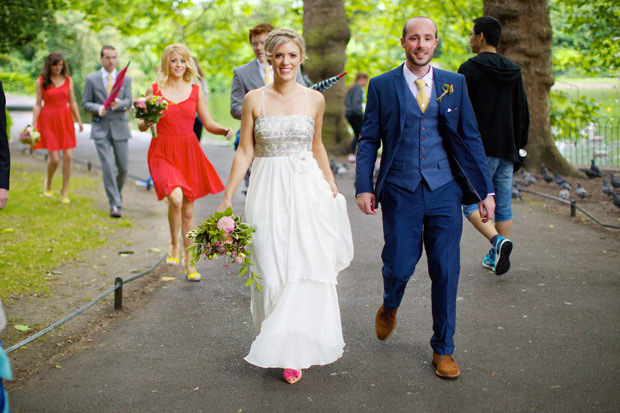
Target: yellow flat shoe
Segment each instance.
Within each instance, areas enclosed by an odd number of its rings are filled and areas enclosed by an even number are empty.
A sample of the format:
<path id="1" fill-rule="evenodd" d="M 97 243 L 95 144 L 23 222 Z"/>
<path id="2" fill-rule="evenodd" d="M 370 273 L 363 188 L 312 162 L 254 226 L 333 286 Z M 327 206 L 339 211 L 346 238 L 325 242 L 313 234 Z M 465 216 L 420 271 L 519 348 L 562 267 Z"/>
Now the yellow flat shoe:
<path id="1" fill-rule="evenodd" d="M 52 197 L 53 193 L 51 190 L 49 191 L 46 190 L 47 186 L 47 179 L 45 179 L 44 182 L 43 190 L 43 194 L 44 196 L 49 198 Z"/>
<path id="2" fill-rule="evenodd" d="M 186 268 L 184 268 L 185 275 L 188 281 L 196 282 L 201 280 L 201 274 L 197 272 L 196 272 L 195 268 L 193 271 Z"/>
<path id="3" fill-rule="evenodd" d="M 180 263 L 180 252 L 178 256 L 176 256 L 176 257 L 171 254 L 172 247 L 170 245 L 168 252 L 167 258 L 166 259 L 166 263 L 172 265 L 179 265 Z"/>
<path id="4" fill-rule="evenodd" d="M 63 198 L 61 198 L 60 201 L 62 204 L 70 204 L 71 202 L 69 198 L 67 197 Z"/>

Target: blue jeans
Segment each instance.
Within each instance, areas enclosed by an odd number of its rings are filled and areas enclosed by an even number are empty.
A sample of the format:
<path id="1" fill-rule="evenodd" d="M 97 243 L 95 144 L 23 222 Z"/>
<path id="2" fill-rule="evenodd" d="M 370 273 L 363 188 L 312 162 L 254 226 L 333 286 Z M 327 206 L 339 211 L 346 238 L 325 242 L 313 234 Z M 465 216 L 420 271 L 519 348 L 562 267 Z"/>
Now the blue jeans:
<path id="1" fill-rule="evenodd" d="M 512 187 L 514 166 L 512 161 L 501 158 L 487 157 L 487 163 L 492 180 L 495 192 L 495 202 L 496 206 L 495 213 L 495 222 L 505 222 L 513 219 L 512 208 Z M 465 216 L 469 220 L 471 213 L 478 210 L 478 204 L 463 205 L 462 209 Z"/>

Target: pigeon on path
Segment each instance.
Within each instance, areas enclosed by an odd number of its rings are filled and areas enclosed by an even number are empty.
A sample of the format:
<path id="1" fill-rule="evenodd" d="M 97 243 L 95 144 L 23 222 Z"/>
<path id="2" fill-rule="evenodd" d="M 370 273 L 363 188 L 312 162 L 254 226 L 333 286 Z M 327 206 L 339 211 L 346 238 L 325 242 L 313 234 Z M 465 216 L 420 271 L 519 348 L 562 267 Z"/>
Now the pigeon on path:
<path id="1" fill-rule="evenodd" d="M 581 168 L 580 171 L 584 173 L 588 178 L 593 179 L 599 177 L 600 177 L 600 175 L 590 169 Z"/>
<path id="2" fill-rule="evenodd" d="M 612 192 L 613 200 L 613 205 L 620 209 L 620 197 L 614 192 Z"/>
<path id="3" fill-rule="evenodd" d="M 611 184 L 613 188 L 620 188 L 620 179 L 619 179 L 612 173 L 610 173 L 611 178 L 610 181 Z"/>
<path id="4" fill-rule="evenodd" d="M 561 189 L 559 192 L 559 197 L 564 200 L 568 200 L 570 193 L 568 189 Z"/>
<path id="5" fill-rule="evenodd" d="M 553 177 L 549 174 L 548 170 L 544 164 L 543 165 L 542 163 L 540 172 L 542 177 L 545 181 L 549 183 L 553 182 Z"/>
<path id="6" fill-rule="evenodd" d="M 568 182 L 561 176 L 556 172 L 558 171 L 553 171 L 554 175 L 554 177 L 553 182 L 561 186 L 563 186 L 561 185 Z"/>
<path id="7" fill-rule="evenodd" d="M 595 160 L 593 159 L 592 158 L 591 163 L 590 170 L 596 173 L 600 177 L 604 176 L 603 175 L 603 173 L 595 163 Z"/>
<path id="8" fill-rule="evenodd" d="M 610 195 L 612 195 L 613 191 L 613 189 L 608 183 L 606 180 L 603 180 L 602 191 L 605 194 L 609 196 Z"/>
<path id="9" fill-rule="evenodd" d="M 523 199 L 520 193 L 518 188 L 515 186 L 513 186 L 512 189 L 512 198 L 514 199 L 518 199 L 523 200 Z"/>
<path id="10" fill-rule="evenodd" d="M 587 191 L 583 188 L 580 182 L 578 182 L 578 186 L 575 191 L 578 197 L 582 199 L 583 199 L 588 196 L 588 195 Z"/>

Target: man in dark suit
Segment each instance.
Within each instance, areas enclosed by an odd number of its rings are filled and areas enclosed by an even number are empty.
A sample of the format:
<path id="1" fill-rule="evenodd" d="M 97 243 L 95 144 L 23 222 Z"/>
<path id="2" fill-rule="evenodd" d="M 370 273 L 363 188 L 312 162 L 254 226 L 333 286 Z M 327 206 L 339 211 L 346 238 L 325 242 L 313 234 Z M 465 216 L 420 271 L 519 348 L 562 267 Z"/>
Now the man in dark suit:
<path id="1" fill-rule="evenodd" d="M 430 65 L 437 43 L 437 27 L 430 18 L 414 17 L 405 23 L 401 45 L 406 54 L 406 62 L 399 67 L 370 80 L 362 133 L 358 144 L 356 188 L 358 207 L 366 214 L 375 215 L 377 203 L 381 203 L 385 245 L 382 252 L 384 289 L 383 302 L 376 316 L 376 332 L 379 340 L 387 340 L 396 326 L 396 313 L 403 297 L 406 285 L 422 253 L 423 244 L 426 251 L 432 287 L 431 296 L 434 333 L 430 341 L 433 350 L 432 361 L 438 376 L 444 378 L 457 378 L 461 372 L 453 357 L 457 290 L 460 267 L 460 240 L 462 229 L 461 202 L 466 203 L 473 199 L 478 203 L 481 217 L 487 221 L 493 218 L 494 210 L 493 190 L 478 129 L 463 76 L 435 68 Z M 382 145 L 383 149 L 377 182 L 373 186 L 373 173 L 378 149 Z"/>
<path id="2" fill-rule="evenodd" d="M 8 141 L 8 136 L 6 116 L 5 110 L 6 106 L 6 100 L 2 83 L 0 80 L 0 210 L 7 204 L 9 193 L 10 158 L 10 153 Z"/>
<path id="3" fill-rule="evenodd" d="M 111 104 L 110 108 L 105 108 L 103 104 L 109 95 L 116 80 L 118 73 L 116 68 L 117 60 L 117 52 L 113 46 L 103 46 L 101 53 L 101 60 L 102 68 L 86 77 L 82 102 L 84 109 L 92 113 L 93 117 L 91 125 L 91 139 L 94 140 L 102 167 L 103 182 L 110 207 L 110 216 L 114 218 L 121 218 L 122 199 L 121 192 L 128 173 L 128 140 L 131 136 L 128 120 L 125 111 L 131 108 L 132 101 L 130 76 L 125 76 L 124 81 L 117 98 Z"/>

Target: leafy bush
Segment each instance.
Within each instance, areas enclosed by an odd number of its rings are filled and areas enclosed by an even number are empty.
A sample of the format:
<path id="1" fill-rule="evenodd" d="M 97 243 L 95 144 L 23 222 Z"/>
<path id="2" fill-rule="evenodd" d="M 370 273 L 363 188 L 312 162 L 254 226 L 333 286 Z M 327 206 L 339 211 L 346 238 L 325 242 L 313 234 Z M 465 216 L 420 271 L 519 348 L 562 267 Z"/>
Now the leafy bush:
<path id="1" fill-rule="evenodd" d="M 11 72 L 0 72 L 0 81 L 2 81 L 5 92 L 12 93 L 26 94 L 31 95 L 35 93 L 36 81 L 29 76 L 21 73 Z"/>
<path id="2" fill-rule="evenodd" d="M 550 93 L 550 117 L 552 132 L 555 140 L 569 139 L 574 140 L 577 136 L 582 128 L 589 123 L 597 120 L 598 116 L 597 114 L 604 106 L 594 99 L 582 95 L 575 98 L 570 97 L 567 93 L 552 90 Z"/>

